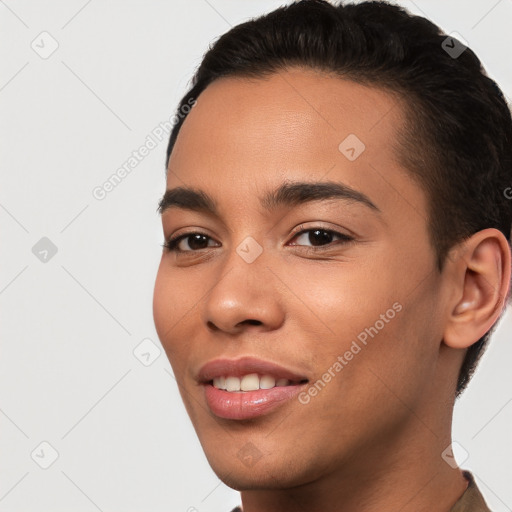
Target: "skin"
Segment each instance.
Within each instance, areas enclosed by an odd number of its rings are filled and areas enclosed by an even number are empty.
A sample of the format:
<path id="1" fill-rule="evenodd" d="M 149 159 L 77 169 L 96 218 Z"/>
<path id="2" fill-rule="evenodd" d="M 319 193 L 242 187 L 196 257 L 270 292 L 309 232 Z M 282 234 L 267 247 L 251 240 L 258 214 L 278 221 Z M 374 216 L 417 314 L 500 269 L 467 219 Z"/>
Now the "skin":
<path id="1" fill-rule="evenodd" d="M 207 249 L 196 249 L 189 237 L 179 244 L 185 253 L 163 251 L 154 289 L 154 317 L 156 329 L 173 369 L 185 405 L 212 469 L 227 485 L 240 490 L 244 512 L 329 511 L 357 512 L 388 511 L 449 511 L 468 486 L 458 467 L 454 469 L 440 456 L 451 441 L 451 419 L 458 372 L 468 346 L 477 341 L 498 319 L 510 278 L 510 251 L 505 237 L 496 229 L 485 229 L 452 250 L 443 273 L 437 272 L 427 230 L 427 197 L 399 164 L 393 144 L 404 118 L 400 101 L 385 91 L 307 69 L 289 68 L 264 79 L 221 78 L 207 87 L 184 122 L 169 161 L 167 187 L 193 186 L 215 197 L 221 217 L 172 207 L 162 214 L 164 238 L 195 230 L 211 236 Z M 215 358 L 259 357 L 296 370 L 314 383 L 348 350 L 358 334 L 374 324 L 396 301 L 403 307 L 307 405 L 293 399 L 268 414 L 249 421 L 224 420 L 211 414 L 195 376 L 201 365 Z M 341 182 L 367 195 L 382 213 L 354 201 L 317 201 L 293 208 L 282 206 L 269 213 L 261 207 L 257 197 L 288 180 Z M 353 242 L 342 244 L 335 235 L 316 248 L 309 234 L 295 236 L 302 229 L 328 229 L 355 236 Z M 348 134 L 355 134 L 367 147 L 355 161 L 349 161 L 337 148 Z M 236 247 L 249 235 L 261 245 L 263 253 L 250 265 L 237 254 Z M 236 454 L 251 442 L 262 456 L 255 464 L 247 465 Z"/>

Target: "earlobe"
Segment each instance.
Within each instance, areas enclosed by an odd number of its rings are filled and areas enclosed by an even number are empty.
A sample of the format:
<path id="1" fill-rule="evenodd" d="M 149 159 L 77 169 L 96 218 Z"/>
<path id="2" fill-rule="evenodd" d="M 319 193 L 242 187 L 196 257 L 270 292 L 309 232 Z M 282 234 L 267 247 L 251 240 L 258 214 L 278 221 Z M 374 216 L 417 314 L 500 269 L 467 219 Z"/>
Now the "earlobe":
<path id="1" fill-rule="evenodd" d="M 509 289 L 511 270 L 511 254 L 508 242 L 504 235 L 498 229 L 489 228 L 478 232 L 464 242 L 456 259 L 450 262 L 450 270 L 453 274 L 456 290 L 449 315 L 444 334 L 444 343 L 453 348 L 466 349 L 480 339 L 484 334 L 490 330 L 501 314 Z"/>

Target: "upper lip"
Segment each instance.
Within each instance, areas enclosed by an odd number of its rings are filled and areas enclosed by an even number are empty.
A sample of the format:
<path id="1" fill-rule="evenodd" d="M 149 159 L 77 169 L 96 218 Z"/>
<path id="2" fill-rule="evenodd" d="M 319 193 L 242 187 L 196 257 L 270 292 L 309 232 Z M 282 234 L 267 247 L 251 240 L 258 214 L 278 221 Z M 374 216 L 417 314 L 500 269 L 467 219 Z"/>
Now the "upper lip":
<path id="1" fill-rule="evenodd" d="M 199 371 L 197 377 L 198 382 L 203 383 L 208 383 L 217 377 L 232 376 L 241 377 L 248 374 L 256 373 L 260 375 L 270 375 L 278 379 L 285 378 L 292 382 L 299 382 L 308 380 L 306 376 L 272 362 L 248 356 L 235 359 L 218 359 L 212 360 L 203 365 Z"/>

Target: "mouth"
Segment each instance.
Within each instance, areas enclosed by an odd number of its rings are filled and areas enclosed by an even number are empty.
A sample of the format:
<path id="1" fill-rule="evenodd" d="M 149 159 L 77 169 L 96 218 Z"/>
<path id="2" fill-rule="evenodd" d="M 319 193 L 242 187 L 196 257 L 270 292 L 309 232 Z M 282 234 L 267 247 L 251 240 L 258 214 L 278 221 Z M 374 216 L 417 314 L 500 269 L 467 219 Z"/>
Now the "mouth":
<path id="1" fill-rule="evenodd" d="M 202 367 L 197 377 L 198 382 L 203 385 L 206 402 L 211 413 L 220 418 L 236 420 L 250 419 L 267 414 L 287 402 L 301 391 L 307 384 L 309 380 L 306 376 L 292 370 L 270 362 L 250 357 L 234 360 L 220 359 L 209 362 Z"/>

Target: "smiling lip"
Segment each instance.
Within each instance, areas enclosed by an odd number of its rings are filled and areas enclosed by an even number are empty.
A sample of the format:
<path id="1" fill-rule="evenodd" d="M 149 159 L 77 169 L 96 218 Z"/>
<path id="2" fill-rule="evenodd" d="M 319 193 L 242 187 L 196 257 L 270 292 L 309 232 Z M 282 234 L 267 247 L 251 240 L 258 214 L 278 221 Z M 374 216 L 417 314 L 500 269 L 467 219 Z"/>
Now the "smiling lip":
<path id="1" fill-rule="evenodd" d="M 254 418 L 268 413 L 297 395 L 308 383 L 307 377 L 291 370 L 267 361 L 251 357 L 244 357 L 236 360 L 222 359 L 217 359 L 209 362 L 202 366 L 197 376 L 197 381 L 203 385 L 206 401 L 211 412 L 216 416 L 227 419 L 241 420 Z M 253 373 L 260 375 L 270 375 L 277 379 L 286 379 L 290 381 L 289 385 L 251 391 L 230 392 L 214 387 L 212 383 L 214 378 L 226 376 L 240 377 Z"/>
<path id="2" fill-rule="evenodd" d="M 235 360 L 231 359 L 218 359 L 210 361 L 201 367 L 197 377 L 198 382 L 203 383 L 207 383 L 217 377 L 228 376 L 232 376 L 241 377 L 246 374 L 257 373 L 263 375 L 271 375 L 277 379 L 284 378 L 297 383 L 303 380 L 307 380 L 306 376 L 300 374 L 271 362 L 251 357 L 243 357 Z"/>

